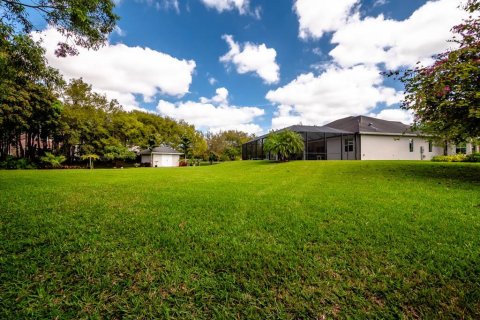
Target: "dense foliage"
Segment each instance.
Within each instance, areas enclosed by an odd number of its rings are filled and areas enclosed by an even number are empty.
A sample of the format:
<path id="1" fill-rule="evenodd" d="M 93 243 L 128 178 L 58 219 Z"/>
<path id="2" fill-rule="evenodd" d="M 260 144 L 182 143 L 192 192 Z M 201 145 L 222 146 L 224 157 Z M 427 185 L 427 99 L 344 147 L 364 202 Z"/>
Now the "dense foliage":
<path id="1" fill-rule="evenodd" d="M 430 66 L 419 66 L 411 70 L 393 72 L 404 82 L 406 94 L 402 107 L 415 113 L 415 125 L 424 132 L 437 136 L 439 140 L 459 142 L 480 136 L 480 19 L 478 13 L 480 6 L 479 0 L 469 0 L 464 9 L 471 13 L 470 17 L 464 20 L 462 24 L 453 27 L 452 31 L 455 35 L 452 41 L 456 48 L 435 56 L 435 63 Z"/>
<path id="2" fill-rule="evenodd" d="M 66 160 L 65 156 L 62 155 L 56 156 L 49 152 L 48 151 L 45 155 L 39 159 L 45 164 L 52 167 L 53 168 L 57 168 L 61 167 L 61 164 Z"/>
<path id="3" fill-rule="evenodd" d="M 242 150 L 242 144 L 247 142 L 254 137 L 244 132 L 233 130 L 229 130 L 227 131 L 221 131 L 215 134 L 211 133 L 207 134 L 206 138 L 207 140 L 209 155 L 209 159 L 212 161 L 222 160 L 223 161 L 232 160 L 236 160 L 240 159 Z"/>
<path id="4" fill-rule="evenodd" d="M 186 137 L 191 141 L 192 149 L 195 156 L 204 156 L 207 150 L 206 143 L 201 133 L 196 131 L 194 127 L 183 122 L 179 122 L 153 114 L 137 111 L 125 112 L 115 100 L 109 101 L 106 97 L 93 92 L 91 86 L 78 79 L 70 82 L 61 92 L 63 104 L 51 93 L 51 104 L 31 104 L 36 108 L 30 108 L 29 99 L 16 104 L 4 100 L 10 96 L 3 96 L 0 108 L 0 122 L 2 126 L 2 140 L 0 144 L 2 148 L 1 158 L 6 159 L 8 148 L 14 146 L 19 157 L 35 160 L 47 152 L 65 156 L 70 163 L 79 161 L 83 155 L 94 154 L 101 156 L 105 160 L 112 161 L 134 159 L 135 155 L 134 151 L 164 144 L 177 148 L 181 145 L 182 138 Z M 27 148 L 22 146 L 27 142 Z"/>
<path id="5" fill-rule="evenodd" d="M 57 89 L 62 86 L 63 82 L 57 71 L 47 66 L 44 56 L 44 51 L 39 44 L 26 35 L 15 35 L 11 28 L 0 25 L 0 128 L 0 158 L 5 158 L 8 153 L 8 149 L 11 145 L 16 149 L 16 153 L 22 157 L 32 158 L 38 156 L 38 150 L 45 150 L 48 137 L 52 135 L 57 126 L 63 106 L 57 98 L 56 93 Z"/>
<path id="6" fill-rule="evenodd" d="M 233 160 L 238 158 L 241 153 L 241 144 L 250 139 L 246 133 L 233 131 L 223 132 L 216 134 L 207 134 L 207 138 L 193 126 L 184 122 L 162 117 L 156 114 L 137 111 L 125 112 L 116 100 L 109 100 L 104 96 L 94 92 L 91 86 L 79 79 L 75 79 L 63 86 L 59 86 L 54 90 L 43 85 L 22 87 L 16 94 L 0 96 L 0 123 L 2 127 L 0 145 L 0 160 L 5 160 L 10 151 L 20 158 L 26 158 L 34 162 L 47 153 L 64 156 L 69 164 L 88 160 L 91 167 L 94 159 L 87 155 L 95 155 L 102 160 L 115 163 L 136 159 L 136 151 L 161 145 L 167 145 L 185 153 L 189 159 L 208 159 L 208 154 L 214 152 L 220 160 Z"/>
<path id="7" fill-rule="evenodd" d="M 432 159 L 433 162 L 480 162 L 480 153 L 473 153 L 467 155 L 463 154 L 449 155 L 438 156 L 434 156 Z"/>
<path id="8" fill-rule="evenodd" d="M 287 161 L 290 156 L 299 153 L 303 151 L 304 147 L 304 141 L 301 135 L 293 131 L 289 130 L 282 130 L 284 131 L 271 132 L 268 136 L 264 144 L 264 149 L 265 153 L 277 154 L 280 161 Z"/>
<path id="9" fill-rule="evenodd" d="M 76 53 L 76 46 L 96 49 L 105 43 L 110 32 L 114 30 L 118 17 L 113 12 L 115 1 L 111 0 L 39 0 L 31 1 L 9 0 L 0 0 L 0 11 L 2 15 L 0 22 L 0 26 L 13 26 L 20 31 L 19 33 L 27 34 L 34 29 L 34 25 L 30 18 L 33 13 L 36 17 L 41 16 L 47 24 L 55 28 L 67 38 L 70 42 L 59 43 L 56 53 L 59 56 L 64 56 Z"/>
<path id="10" fill-rule="evenodd" d="M 72 79 L 67 85 L 57 70 L 49 67 L 44 56 L 45 50 L 29 36 L 32 26 L 29 14 L 35 11 L 49 24 L 71 39 L 72 43 L 59 45 L 57 55 L 75 54 L 75 45 L 95 49 L 105 42 L 107 36 L 113 29 L 118 17 L 113 14 L 114 0 L 40 0 L 36 1 L 0 0 L 0 91 L 0 167 L 13 168 L 33 167 L 37 164 L 47 164 L 55 157 L 63 156 L 69 164 L 88 160 L 89 166 L 93 168 L 93 160 L 99 159 L 116 163 L 136 158 L 136 151 L 162 144 L 183 150 L 189 159 L 207 159 L 210 152 L 223 160 L 236 159 L 239 155 L 242 141 L 230 135 L 219 144 L 213 142 L 214 148 L 210 150 L 204 135 L 185 122 L 162 117 L 156 114 L 138 111 L 126 112 L 116 101 L 94 92 L 91 86 L 79 79 Z M 243 133 L 234 133 L 241 136 L 247 136 Z"/>

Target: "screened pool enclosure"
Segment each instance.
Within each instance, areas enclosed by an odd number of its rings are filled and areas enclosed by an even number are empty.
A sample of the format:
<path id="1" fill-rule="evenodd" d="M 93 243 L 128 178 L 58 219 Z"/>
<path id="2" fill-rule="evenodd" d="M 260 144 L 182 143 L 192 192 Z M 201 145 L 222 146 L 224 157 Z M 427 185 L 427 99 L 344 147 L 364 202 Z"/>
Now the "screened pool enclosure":
<path id="1" fill-rule="evenodd" d="M 304 143 L 304 148 L 303 152 L 291 156 L 289 160 L 355 160 L 360 159 L 359 140 L 359 135 L 351 132 L 336 129 L 324 126 L 306 126 L 296 125 L 281 130 L 290 130 L 298 133 L 303 137 Z M 242 160 L 277 160 L 277 154 L 264 153 L 263 145 L 269 135 L 264 135 L 250 141 L 242 146 Z"/>

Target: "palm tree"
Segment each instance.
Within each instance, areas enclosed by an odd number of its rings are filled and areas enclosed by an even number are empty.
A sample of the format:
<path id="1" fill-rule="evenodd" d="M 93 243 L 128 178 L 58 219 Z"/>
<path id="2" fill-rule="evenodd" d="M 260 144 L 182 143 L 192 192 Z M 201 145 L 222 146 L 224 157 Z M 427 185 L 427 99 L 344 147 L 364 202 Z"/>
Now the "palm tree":
<path id="1" fill-rule="evenodd" d="M 282 130 L 284 131 L 271 132 L 268 136 L 264 144 L 264 151 L 273 153 L 278 155 L 280 161 L 287 161 L 290 155 L 299 153 L 303 151 L 304 147 L 304 143 L 303 139 L 301 135 L 293 131 L 289 130 Z"/>
<path id="2" fill-rule="evenodd" d="M 192 143 L 191 139 L 186 136 L 182 136 L 180 142 L 179 146 L 180 150 L 184 153 L 185 161 L 187 161 L 188 157 L 190 154 L 192 147 Z"/>
<path id="3" fill-rule="evenodd" d="M 45 155 L 39 159 L 44 163 L 49 165 L 53 168 L 60 168 L 62 163 L 66 160 L 66 157 L 62 155 L 56 156 L 53 154 L 49 152 L 48 151 Z"/>
<path id="4" fill-rule="evenodd" d="M 89 168 L 92 169 L 93 169 L 93 160 L 98 160 L 99 158 L 99 156 L 95 154 L 84 154 L 86 155 L 82 155 L 81 158 L 83 160 L 88 159 L 89 161 Z"/>

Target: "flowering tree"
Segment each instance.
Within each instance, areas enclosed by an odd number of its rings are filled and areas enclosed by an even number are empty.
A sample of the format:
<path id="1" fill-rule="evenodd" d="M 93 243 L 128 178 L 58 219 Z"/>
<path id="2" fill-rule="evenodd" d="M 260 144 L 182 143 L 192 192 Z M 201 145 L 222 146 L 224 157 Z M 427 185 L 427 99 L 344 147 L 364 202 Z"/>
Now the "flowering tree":
<path id="1" fill-rule="evenodd" d="M 480 9 L 480 0 L 468 0 L 464 7 L 471 15 L 460 24 L 452 28 L 454 36 L 451 42 L 456 44 L 456 48 L 434 56 L 435 62 L 432 66 L 418 66 L 411 70 L 390 72 L 390 76 L 397 76 L 405 85 L 405 97 L 401 108 L 414 112 L 414 126 L 424 132 L 432 134 L 440 140 L 458 142 L 480 137 L 480 19 L 478 13 Z"/>

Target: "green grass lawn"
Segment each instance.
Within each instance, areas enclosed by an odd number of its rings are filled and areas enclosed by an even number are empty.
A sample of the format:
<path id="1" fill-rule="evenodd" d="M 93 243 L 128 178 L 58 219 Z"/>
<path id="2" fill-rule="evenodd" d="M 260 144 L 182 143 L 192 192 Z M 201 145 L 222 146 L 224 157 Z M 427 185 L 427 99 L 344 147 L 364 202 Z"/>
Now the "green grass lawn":
<path id="1" fill-rule="evenodd" d="M 295 162 L 279 164 L 264 162 L 248 161 L 201 167 L 161 169 L 14 171 L 0 171 L 0 318 L 166 318 L 189 319 L 234 318 L 375 318 L 480 318 L 480 164 L 414 162 Z"/>

